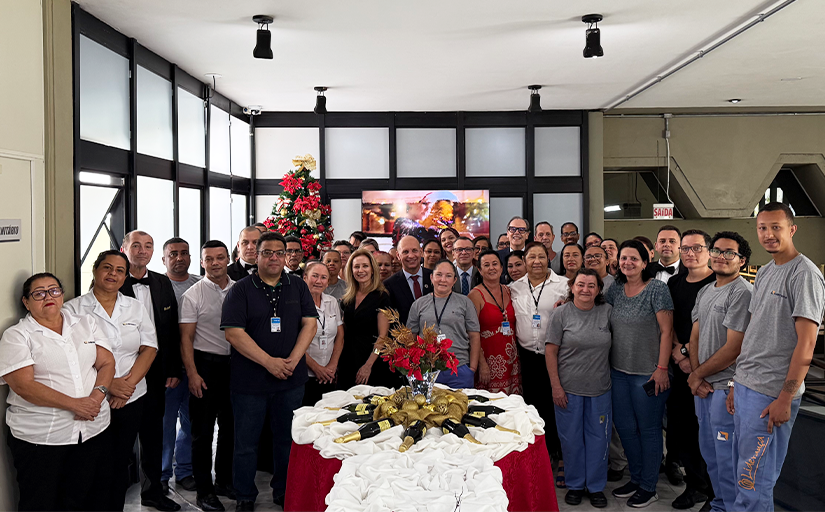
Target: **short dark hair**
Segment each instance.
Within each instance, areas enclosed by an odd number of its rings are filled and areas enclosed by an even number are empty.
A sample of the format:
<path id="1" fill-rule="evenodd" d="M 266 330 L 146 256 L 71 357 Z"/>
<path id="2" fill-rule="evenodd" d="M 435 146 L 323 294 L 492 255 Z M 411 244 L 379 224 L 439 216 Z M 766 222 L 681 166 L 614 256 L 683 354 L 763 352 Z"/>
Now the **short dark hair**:
<path id="1" fill-rule="evenodd" d="M 711 238 L 709 234 L 701 230 L 697 229 L 690 229 L 681 234 L 681 239 L 687 236 L 694 235 L 702 236 L 707 247 L 708 248 L 712 248 L 711 244 L 712 242 Z"/>
<path id="2" fill-rule="evenodd" d="M 363 240 L 367 239 L 367 236 L 363 231 L 357 230 L 350 234 L 350 238 L 354 238 L 360 242 L 358 243 L 365 241 Z"/>
<path id="3" fill-rule="evenodd" d="M 506 233 L 501 233 L 503 234 L 498 235 L 497 239 L 497 243 L 501 238 L 501 237 L 505 237 L 506 239 L 507 235 Z"/>
<path id="4" fill-rule="evenodd" d="M 601 241 L 603 241 L 604 240 L 602 236 L 595 232 L 589 232 L 591 233 L 587 233 L 583 238 L 583 239 L 586 243 L 587 238 L 591 236 L 596 236 Z"/>
<path id="5" fill-rule="evenodd" d="M 341 246 L 345 246 L 352 252 L 354 249 L 351 243 L 345 240 L 337 240 L 339 241 L 335 241 L 332 245 L 333 248 Z"/>
<path id="6" fill-rule="evenodd" d="M 548 258 L 549 260 L 549 251 L 542 243 L 534 241 L 533 242 L 529 242 L 524 248 L 524 252 L 525 258 L 527 253 L 531 249 L 535 247 L 540 247 Z"/>
<path id="7" fill-rule="evenodd" d="M 440 231 L 439 236 L 439 240 L 443 233 L 448 231 L 454 234 L 457 238 L 461 236 L 460 234 L 455 228 L 451 227 L 445 227 Z"/>
<path id="8" fill-rule="evenodd" d="M 541 221 L 537 223 L 536 223 L 534 227 L 534 231 L 537 231 L 538 227 L 542 225 L 547 225 L 550 229 L 552 234 L 554 231 L 553 225 L 546 221 Z"/>
<path id="9" fill-rule="evenodd" d="M 291 235 L 287 235 L 289 236 L 284 237 L 285 245 L 289 243 L 296 243 L 301 244 L 301 240 L 297 236 Z"/>
<path id="10" fill-rule="evenodd" d="M 597 246 L 592 246 L 585 249 L 584 250 L 585 254 L 587 250 L 593 249 L 597 249 L 602 250 L 603 254 L 604 252 L 605 257 L 607 257 L 607 253 L 605 249 L 599 245 Z"/>
<path id="11" fill-rule="evenodd" d="M 509 259 L 513 258 L 511 257 L 516 257 L 522 260 L 523 260 L 525 255 L 525 251 L 521 250 L 514 250 L 509 253 L 506 258 L 506 262 L 504 263 L 509 263 Z"/>
<path id="12" fill-rule="evenodd" d="M 457 278 L 458 275 L 457 270 L 455 265 L 451 260 L 447 259 L 440 259 L 435 265 L 433 269 L 433 273 L 440 265 L 445 264 L 449 264 L 454 272 L 454 276 Z"/>
<path id="13" fill-rule="evenodd" d="M 604 284 L 599 274 L 595 270 L 588 268 L 580 268 L 572 279 L 568 279 L 568 293 L 566 301 L 571 303 L 574 299 L 572 289 L 573 286 L 577 277 L 581 275 L 589 276 L 593 276 L 596 278 L 599 291 L 595 299 L 595 304 L 599 305 L 605 303 L 603 294 Z"/>
<path id="14" fill-rule="evenodd" d="M 792 211 L 789 206 L 783 203 L 779 202 L 770 202 L 761 207 L 758 213 L 766 212 L 770 212 L 779 211 L 784 212 L 786 217 L 792 226 L 794 223 L 794 215 Z"/>
<path id="15" fill-rule="evenodd" d="M 262 227 L 268 230 L 268 229 L 265 224 L 261 222 L 258 222 L 251 225 L 254 227 Z"/>
<path id="16" fill-rule="evenodd" d="M 287 239 L 280 233 L 272 231 L 266 231 L 268 232 L 262 233 L 256 244 L 256 251 L 260 251 L 260 249 L 263 243 L 269 241 L 280 241 L 286 249 Z"/>
<path id="17" fill-rule="evenodd" d="M 128 276 L 130 269 L 130 263 L 128 259 L 125 254 L 117 250 L 112 249 L 112 250 L 101 251 L 93 264 L 93 271 L 98 269 L 104 260 L 109 256 L 117 256 L 121 257 L 125 261 L 125 265 L 127 276 Z M 171 243 L 177 243 L 176 241 Z"/>
<path id="18" fill-rule="evenodd" d="M 227 247 L 222 241 L 218 240 L 209 240 L 202 245 L 201 250 L 202 251 L 209 248 L 222 248 L 227 251 L 227 256 L 229 253 Z"/>
<path id="19" fill-rule="evenodd" d="M 433 243 L 437 244 L 440 253 L 443 257 L 444 251 L 441 243 L 438 239 L 430 238 L 424 241 L 422 245 L 422 252 L 425 251 L 427 246 Z"/>
<path id="20" fill-rule="evenodd" d="M 24 283 L 22 289 L 22 298 L 27 298 L 31 292 L 31 288 L 33 283 L 38 280 L 44 278 L 51 278 L 55 280 L 62 291 L 63 287 L 60 281 L 55 275 L 49 272 L 44 272 L 40 273 L 37 273 L 28 278 Z"/>
<path id="21" fill-rule="evenodd" d="M 652 250 L 654 249 L 654 245 L 652 241 L 648 238 L 642 235 L 640 235 L 635 237 L 632 239 L 641 242 L 648 250 Z M 617 244 L 618 246 L 618 242 L 616 242 Z"/>
<path id="22" fill-rule="evenodd" d="M 496 251 L 490 249 L 483 251 L 478 257 L 479 266 L 484 257 L 492 255 L 496 257 L 499 261 L 500 263 L 500 258 L 497 251 Z"/>
<path id="23" fill-rule="evenodd" d="M 163 244 L 163 251 L 164 249 L 164 252 L 168 245 L 173 244 L 178 244 L 183 243 L 189 245 L 187 241 L 179 237 L 172 237 Z"/>
<path id="24" fill-rule="evenodd" d="M 720 239 L 729 239 L 738 243 L 738 252 L 741 254 L 744 261 L 744 265 L 747 265 L 752 254 L 752 250 L 747 240 L 736 232 L 730 231 L 724 231 L 715 233 L 708 248 L 713 248 L 716 242 Z"/>
<path id="25" fill-rule="evenodd" d="M 611 241 L 618 246 L 618 241 L 612 238 L 606 238 L 602 239 L 602 242 L 609 241 Z M 640 239 L 639 241 L 641 241 Z"/>
<path id="26" fill-rule="evenodd" d="M 338 255 L 340 260 L 340 256 L 341 256 L 339 251 L 334 249 L 331 249 L 324 251 L 323 256 L 322 254 L 321 261 L 327 254 L 331 253 L 334 253 Z"/>
<path id="27" fill-rule="evenodd" d="M 648 250 L 643 243 L 635 239 L 623 241 L 619 248 L 619 258 L 621 255 L 621 251 L 627 248 L 636 250 L 639 254 L 641 259 L 646 265 L 642 272 L 641 277 L 644 282 L 646 282 L 655 277 L 655 275 L 650 268 L 649 254 Z M 626 283 L 627 279 L 619 267 L 616 272 L 615 280 L 620 283 Z"/>
<path id="28" fill-rule="evenodd" d="M 661 226 L 657 232 L 657 238 L 659 233 L 666 230 L 671 231 L 675 231 L 678 235 L 681 240 L 682 234 L 678 227 L 677 227 L 673 225 L 667 224 L 662 226 Z"/>
<path id="29" fill-rule="evenodd" d="M 376 251 L 380 251 L 380 247 L 378 243 L 375 239 L 371 238 L 366 238 L 362 240 L 361 241 L 360 247 L 363 247 L 366 243 L 366 245 L 370 245 L 376 249 Z"/>
<path id="30" fill-rule="evenodd" d="M 573 222 L 568 221 L 568 222 L 563 223 L 560 227 L 561 230 L 563 230 L 565 226 L 570 225 L 571 225 L 576 229 L 577 233 L 579 230 L 578 226 Z"/>
<path id="31" fill-rule="evenodd" d="M 469 237 L 462 235 L 458 237 L 457 240 L 464 240 L 469 241 L 474 245 L 473 239 L 472 239 Z"/>
<path id="32" fill-rule="evenodd" d="M 565 249 L 569 247 L 576 247 L 579 251 L 583 259 L 585 250 L 580 244 L 576 243 L 568 243 L 563 246 L 561 251 L 559 251 L 563 254 Z"/>
<path id="33" fill-rule="evenodd" d="M 480 241 L 487 241 L 490 245 L 491 243 L 488 237 L 483 235 L 479 235 L 481 236 L 475 237 L 472 241 L 474 246 Z"/>
<path id="34" fill-rule="evenodd" d="M 529 229 L 529 224 L 526 219 L 521 216 L 517 215 L 515 216 L 514 216 L 509 220 L 507 224 L 507 228 L 509 228 L 513 221 L 516 220 L 520 220 L 524 222 L 526 227 Z"/>

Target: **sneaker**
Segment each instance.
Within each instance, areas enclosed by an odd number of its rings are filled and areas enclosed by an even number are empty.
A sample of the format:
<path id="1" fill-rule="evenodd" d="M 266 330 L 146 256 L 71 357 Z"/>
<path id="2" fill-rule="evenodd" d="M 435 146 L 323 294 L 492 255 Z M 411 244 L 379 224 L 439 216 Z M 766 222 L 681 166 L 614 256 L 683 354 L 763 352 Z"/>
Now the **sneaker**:
<path id="1" fill-rule="evenodd" d="M 190 475 L 178 480 L 176 478 L 176 488 L 179 487 L 187 491 L 196 491 L 197 487 L 194 477 Z"/>
<path id="2" fill-rule="evenodd" d="M 622 479 L 624 474 L 624 470 L 618 470 L 608 469 L 607 476 L 607 482 L 617 482 Z"/>
<path id="3" fill-rule="evenodd" d="M 591 506 L 595 508 L 603 508 L 607 507 L 608 502 L 603 492 L 594 492 L 589 494 L 589 498 Z"/>
<path id="4" fill-rule="evenodd" d="M 620 498 L 629 498 L 634 495 L 639 488 L 639 484 L 635 483 L 631 481 L 617 488 L 612 491 L 613 496 Z"/>
<path id="5" fill-rule="evenodd" d="M 672 508 L 679 510 L 684 510 L 692 508 L 698 503 L 703 502 L 709 502 L 708 496 L 698 491 L 688 488 L 672 502 Z"/>
<path id="6" fill-rule="evenodd" d="M 570 505 L 579 505 L 582 501 L 583 498 L 586 493 L 583 489 L 577 490 L 569 489 L 565 496 L 565 502 Z"/>
<path id="7" fill-rule="evenodd" d="M 646 491 L 640 488 L 627 501 L 627 505 L 634 508 L 643 508 L 658 500 L 658 495 L 654 492 Z"/>

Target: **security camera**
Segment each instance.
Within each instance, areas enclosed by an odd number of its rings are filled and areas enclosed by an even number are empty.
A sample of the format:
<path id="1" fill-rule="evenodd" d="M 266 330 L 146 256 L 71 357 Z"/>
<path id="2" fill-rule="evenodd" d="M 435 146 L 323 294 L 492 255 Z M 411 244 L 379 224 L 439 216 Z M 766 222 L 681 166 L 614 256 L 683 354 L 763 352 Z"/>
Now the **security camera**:
<path id="1" fill-rule="evenodd" d="M 243 108 L 243 113 L 247 115 L 252 116 L 260 115 L 263 108 L 259 105 L 251 105 Z"/>

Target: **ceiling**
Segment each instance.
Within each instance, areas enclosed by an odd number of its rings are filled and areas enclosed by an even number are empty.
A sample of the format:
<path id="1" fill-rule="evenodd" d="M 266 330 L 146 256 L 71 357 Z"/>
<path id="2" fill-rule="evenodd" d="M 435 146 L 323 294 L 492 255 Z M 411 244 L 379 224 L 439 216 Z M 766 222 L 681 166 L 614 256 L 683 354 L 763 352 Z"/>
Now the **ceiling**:
<path id="1" fill-rule="evenodd" d="M 221 73 L 216 89 L 241 105 L 257 104 L 270 111 L 310 111 L 314 104 L 314 85 L 329 86 L 327 108 L 331 111 L 450 111 L 525 110 L 529 102 L 528 84 L 540 84 L 543 109 L 601 109 L 611 106 L 652 79 L 779 3 L 775 0 L 583 0 L 463 0 L 441 1 L 332 0 L 300 1 L 272 0 L 77 0 L 82 8 L 205 82 L 205 73 Z M 825 104 L 825 55 L 821 27 L 825 21 L 821 0 L 797 0 L 778 13 L 626 103 L 622 108 L 713 108 L 729 106 L 728 98 L 742 98 L 741 107 L 770 106 L 816 106 Z M 605 58 L 583 59 L 585 25 L 579 19 L 591 11 L 605 15 L 600 27 Z M 273 14 L 272 37 L 273 61 L 252 58 L 256 26 L 250 19 L 256 14 Z"/>

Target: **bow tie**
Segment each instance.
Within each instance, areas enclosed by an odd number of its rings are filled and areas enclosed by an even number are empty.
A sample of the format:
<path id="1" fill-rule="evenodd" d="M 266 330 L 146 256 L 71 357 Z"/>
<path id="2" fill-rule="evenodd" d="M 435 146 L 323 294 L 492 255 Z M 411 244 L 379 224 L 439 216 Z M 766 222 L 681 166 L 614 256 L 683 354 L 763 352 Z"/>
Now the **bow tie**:
<path id="1" fill-rule="evenodd" d="M 150 285 L 150 280 L 147 272 L 147 274 L 142 278 L 140 279 L 130 276 L 131 277 L 132 285 L 136 284 L 140 284 L 148 286 Z"/>
<path id="2" fill-rule="evenodd" d="M 661 264 L 660 263 L 661 270 L 668 274 L 673 275 L 676 270 L 676 268 L 672 266 L 667 267 L 661 266 Z"/>
<path id="3" fill-rule="evenodd" d="M 257 264 L 244 264 L 244 270 L 255 269 L 257 268 Z"/>

